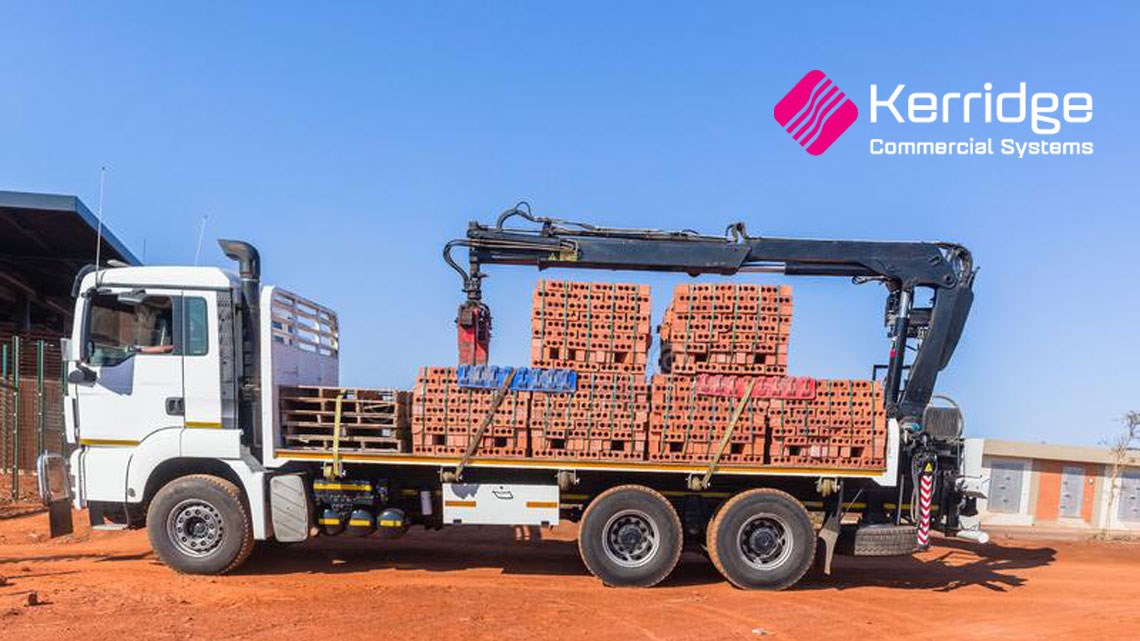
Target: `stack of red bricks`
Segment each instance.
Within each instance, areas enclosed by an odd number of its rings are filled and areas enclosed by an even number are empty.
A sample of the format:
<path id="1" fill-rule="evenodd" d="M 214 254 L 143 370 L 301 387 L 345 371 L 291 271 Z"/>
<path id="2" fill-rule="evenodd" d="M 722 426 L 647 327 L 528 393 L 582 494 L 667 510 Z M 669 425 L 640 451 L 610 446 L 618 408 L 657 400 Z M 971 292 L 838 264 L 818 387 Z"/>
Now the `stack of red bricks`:
<path id="1" fill-rule="evenodd" d="M 705 463 L 715 455 L 740 398 L 698 394 L 696 382 L 700 373 L 746 377 L 784 377 L 787 369 L 787 348 L 793 314 L 790 286 L 724 285 L 679 285 L 660 327 L 663 371 L 670 373 L 654 376 L 652 386 L 649 459 L 665 462 Z M 816 380 L 814 398 L 790 400 L 756 397 L 746 401 L 721 460 L 725 464 L 862 468 L 881 467 L 884 463 L 885 437 L 882 387 L 872 381 Z"/>
<path id="2" fill-rule="evenodd" d="M 738 402 L 738 398 L 698 394 L 696 382 L 699 374 L 714 374 L 783 376 L 786 372 L 786 358 L 792 311 L 791 287 L 725 284 L 678 285 L 660 326 L 662 374 L 653 377 L 649 459 L 667 462 L 705 463 L 715 455 Z M 752 397 L 745 405 L 721 460 L 728 464 L 762 465 L 767 463 L 769 400 Z"/>
<path id="3" fill-rule="evenodd" d="M 698 388 L 699 375 L 712 374 L 773 382 L 772 377 L 784 377 L 792 311 L 791 287 L 747 285 L 684 285 L 677 287 L 660 328 L 663 372 L 646 385 L 645 370 L 651 338 L 649 288 L 640 285 L 541 281 L 533 294 L 531 366 L 572 369 L 578 373 L 577 388 L 573 393 L 508 392 L 477 450 L 478 457 L 529 457 L 562 460 L 657 461 L 663 463 L 707 464 L 717 452 L 739 401 L 739 394 L 714 395 Z M 814 389 L 794 400 L 777 398 L 780 385 L 758 385 L 754 390 L 768 390 L 746 401 L 720 462 L 728 465 L 875 468 L 885 465 L 885 416 L 881 386 L 871 381 L 817 380 Z M 412 400 L 412 441 L 415 454 L 462 455 L 489 411 L 496 390 L 459 387 L 455 368 L 421 369 Z"/>
<path id="4" fill-rule="evenodd" d="M 534 293 L 532 315 L 531 365 L 536 367 L 572 369 L 581 372 L 644 373 L 651 339 L 649 287 L 644 285 L 609 283 L 597 283 L 545 280 L 539 282 Z"/>
<path id="5" fill-rule="evenodd" d="M 546 280 L 538 283 L 533 297 L 531 366 L 572 369 L 578 372 L 577 390 L 571 394 L 534 393 L 531 412 L 531 430 L 534 457 L 550 458 L 644 460 L 649 418 L 649 394 L 645 373 L 651 337 L 649 286 L 635 284 L 575 282 Z"/>
<path id="6" fill-rule="evenodd" d="M 787 286 L 772 286 L 721 284 L 703 284 L 677 286 L 660 327 L 662 372 L 678 374 L 717 373 L 726 374 L 782 376 L 786 374 L 788 342 L 792 315 L 791 287 Z"/>
<path id="7" fill-rule="evenodd" d="M 816 397 L 810 400 L 773 400 L 769 402 L 768 421 L 770 437 L 768 464 L 775 466 L 804 466 L 862 468 L 877 468 L 885 465 L 886 419 L 882 386 L 877 381 L 859 380 L 818 380 L 816 387 Z"/>
<path id="8" fill-rule="evenodd" d="M 616 460 L 645 460 L 649 417 L 649 393 L 645 372 L 650 342 L 650 305 L 648 285 L 540 281 L 534 293 L 532 317 L 532 367 L 574 369 L 579 375 L 574 393 L 510 392 L 495 413 L 491 427 L 477 447 L 478 456 L 498 458 L 524 456 L 559 459 Z M 496 390 L 463 388 L 457 384 L 456 368 L 425 368 L 420 374 L 413 394 L 412 417 L 413 452 L 425 454 L 462 454 L 490 408 Z"/>
<path id="9" fill-rule="evenodd" d="M 457 382 L 457 369 L 450 367 L 427 367 L 420 370 L 412 396 L 412 447 L 414 453 L 433 455 L 462 455 L 488 413 L 497 390 L 460 387 Z M 530 445 L 528 431 L 531 392 L 510 391 L 506 393 L 477 449 L 478 455 L 499 458 L 528 457 Z"/>
<path id="10" fill-rule="evenodd" d="M 649 441 L 649 459 L 658 461 L 682 463 L 703 463 L 711 460 L 724 436 L 739 399 L 730 397 L 698 394 L 696 386 L 697 376 L 675 374 L 659 374 L 652 378 L 652 406 Z M 755 398 L 748 400 L 734 429 L 729 443 L 721 460 L 728 463 L 764 465 L 766 451 L 768 400 Z"/>
<path id="11" fill-rule="evenodd" d="M 583 372 L 578 374 L 577 390 L 570 394 L 534 392 L 531 405 L 530 424 L 534 458 L 547 458 L 644 460 L 646 456 L 646 437 L 649 419 L 649 395 L 644 373 Z"/>

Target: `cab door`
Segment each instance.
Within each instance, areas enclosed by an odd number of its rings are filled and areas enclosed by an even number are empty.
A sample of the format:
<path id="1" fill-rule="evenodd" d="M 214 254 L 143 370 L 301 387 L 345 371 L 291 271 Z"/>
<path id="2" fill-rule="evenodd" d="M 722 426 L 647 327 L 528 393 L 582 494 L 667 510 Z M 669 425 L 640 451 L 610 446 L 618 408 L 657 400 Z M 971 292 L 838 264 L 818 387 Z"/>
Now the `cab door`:
<path id="1" fill-rule="evenodd" d="M 222 379 L 223 363 L 222 354 L 226 346 L 219 335 L 219 297 L 216 291 L 184 290 L 182 298 L 184 342 L 182 346 L 185 408 L 185 424 L 187 428 L 208 429 L 235 428 L 233 407 L 234 389 L 232 378 L 224 386 Z"/>
<path id="2" fill-rule="evenodd" d="M 125 476 L 131 454 L 141 441 L 161 430 L 184 427 L 182 299 L 180 290 L 113 288 L 102 288 L 88 299 L 80 333 L 79 361 L 69 380 L 74 384 L 76 437 L 83 448 L 80 458 L 83 500 L 125 501 Z"/>

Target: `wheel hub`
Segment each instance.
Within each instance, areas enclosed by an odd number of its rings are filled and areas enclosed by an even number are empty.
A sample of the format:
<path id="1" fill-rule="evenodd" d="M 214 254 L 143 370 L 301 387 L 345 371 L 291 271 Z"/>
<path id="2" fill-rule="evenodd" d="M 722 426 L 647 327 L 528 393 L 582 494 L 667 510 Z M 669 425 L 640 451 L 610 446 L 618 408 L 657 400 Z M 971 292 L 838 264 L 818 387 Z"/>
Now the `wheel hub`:
<path id="1" fill-rule="evenodd" d="M 791 530 L 782 518 L 774 514 L 757 514 L 749 518 L 740 528 L 737 539 L 740 551 L 744 561 L 754 568 L 767 571 L 772 570 L 784 564 L 790 557 L 794 546 Z"/>
<path id="2" fill-rule="evenodd" d="M 767 528 L 756 528 L 752 533 L 749 539 L 749 544 L 752 549 L 762 555 L 769 554 L 778 546 L 778 537 L 773 531 Z"/>
<path id="3" fill-rule="evenodd" d="M 658 529 L 653 520 L 645 513 L 635 510 L 627 510 L 618 513 L 611 517 L 602 531 L 602 544 L 606 554 L 614 563 L 626 567 L 639 567 L 649 562 L 656 554 L 658 547 Z"/>
<path id="4" fill-rule="evenodd" d="M 621 527 L 618 536 L 618 540 L 622 548 L 629 550 L 635 550 L 644 542 L 646 538 L 640 529 L 633 525 L 628 525 Z"/>
<path id="5" fill-rule="evenodd" d="M 191 499 L 179 503 L 170 513 L 167 523 L 167 535 L 169 539 L 180 552 L 189 556 L 202 557 L 211 554 L 221 543 L 225 529 L 221 514 L 213 505 L 198 499 Z"/>

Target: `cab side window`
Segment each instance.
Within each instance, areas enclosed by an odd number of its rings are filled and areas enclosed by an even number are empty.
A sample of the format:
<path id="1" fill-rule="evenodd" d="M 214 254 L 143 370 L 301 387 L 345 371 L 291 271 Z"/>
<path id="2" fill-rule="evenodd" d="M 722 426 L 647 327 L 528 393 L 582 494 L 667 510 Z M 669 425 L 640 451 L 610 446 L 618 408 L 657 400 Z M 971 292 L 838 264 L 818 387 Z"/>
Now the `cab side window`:
<path id="1" fill-rule="evenodd" d="M 187 297 L 183 299 L 186 324 L 186 332 L 185 355 L 190 356 L 202 356 L 208 354 L 208 325 L 207 304 L 205 299 L 200 297 Z"/>
<path id="2" fill-rule="evenodd" d="M 168 296 L 146 296 L 138 301 L 111 294 L 100 294 L 93 297 L 90 304 L 85 345 L 88 362 L 94 365 L 111 366 L 121 363 L 136 354 L 172 354 L 175 350 L 174 300 Z"/>

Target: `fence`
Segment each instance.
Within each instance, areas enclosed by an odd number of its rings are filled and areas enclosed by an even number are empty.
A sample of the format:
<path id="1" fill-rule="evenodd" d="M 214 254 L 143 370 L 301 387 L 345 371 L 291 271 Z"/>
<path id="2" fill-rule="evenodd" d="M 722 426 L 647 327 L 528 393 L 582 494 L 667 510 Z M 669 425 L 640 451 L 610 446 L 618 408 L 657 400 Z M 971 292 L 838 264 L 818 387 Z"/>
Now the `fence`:
<path id="1" fill-rule="evenodd" d="M 66 452 L 63 405 L 65 385 L 60 343 L 57 337 L 41 334 L 0 335 L 0 502 L 31 500 L 36 496 L 35 464 L 39 455 L 45 451 Z"/>

